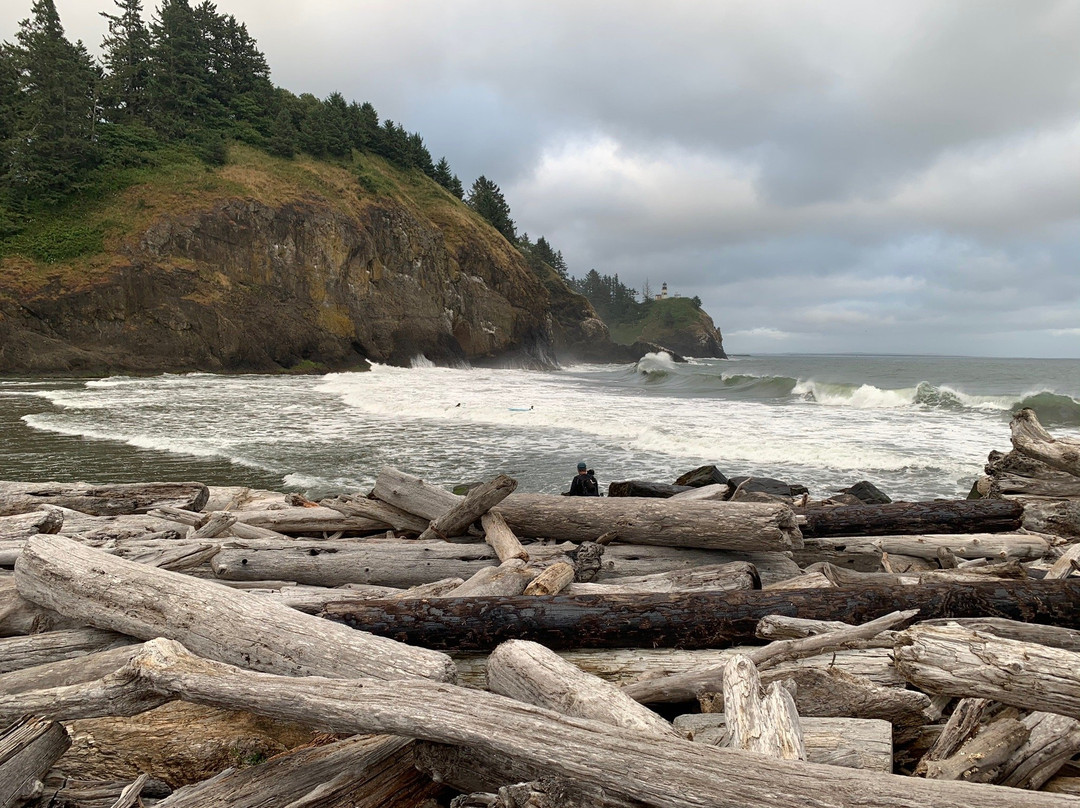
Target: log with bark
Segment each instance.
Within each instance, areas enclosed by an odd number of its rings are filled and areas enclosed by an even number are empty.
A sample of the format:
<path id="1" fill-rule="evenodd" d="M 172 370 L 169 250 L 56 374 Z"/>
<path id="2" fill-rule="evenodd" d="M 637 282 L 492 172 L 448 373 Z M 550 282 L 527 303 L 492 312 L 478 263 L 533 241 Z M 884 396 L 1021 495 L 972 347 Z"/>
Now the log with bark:
<path id="1" fill-rule="evenodd" d="M 415 676 L 452 680 L 456 669 L 447 656 L 369 635 L 350 631 L 259 597 L 186 576 L 122 560 L 56 535 L 30 538 L 16 566 L 15 580 L 22 597 L 92 626 L 146 639 L 167 635 L 188 643 L 207 656 L 261 669 L 296 675 L 312 673 L 353 678 L 362 674 L 382 677 Z"/>
<path id="2" fill-rule="evenodd" d="M 918 586 L 867 586 L 859 588 L 764 591 L 699 592 L 695 593 L 444 599 L 436 601 L 372 601 L 340 608 L 328 607 L 323 616 L 367 631 L 430 648 L 486 651 L 509 639 L 530 639 L 553 649 L 572 648 L 652 647 L 717 648 L 752 640 L 758 619 L 773 613 L 863 623 L 897 610 L 918 609 L 925 618 L 995 616 L 1080 629 L 1080 578 L 1057 581 L 1028 581 L 929 583 Z"/>
<path id="3" fill-rule="evenodd" d="M 800 524 L 804 538 L 821 538 L 833 536 L 881 536 L 915 534 L 991 533 L 1014 532 L 1020 528 L 1023 506 L 1018 503 L 999 500 L 937 500 L 925 502 L 895 502 L 878 505 L 860 505 L 825 507 L 808 507 L 799 511 L 805 518 Z"/>
<path id="4" fill-rule="evenodd" d="M 382 732 L 438 742 L 468 745 L 495 755 L 517 758 L 552 775 L 592 784 L 624 799 L 636 800 L 647 806 L 790 806 L 807 804 L 903 806 L 918 805 L 928 808 L 1061 808 L 1080 804 L 1080 800 L 960 782 L 936 782 L 796 761 L 774 760 L 738 750 L 707 747 L 677 738 L 658 745 L 656 739 L 591 720 L 571 718 L 496 695 L 415 679 L 384 682 L 377 680 L 351 681 L 318 677 L 285 677 L 250 671 L 196 657 L 174 641 L 159 639 L 147 644 L 147 651 L 125 667 L 128 689 L 146 688 L 191 702 L 247 710 L 278 719 L 315 723 L 328 731 L 349 733 Z M 111 703 L 99 701 L 98 708 L 107 711 Z"/>
<path id="5" fill-rule="evenodd" d="M 1025 455 L 1040 461 L 1051 467 L 1080 478 L 1080 440 L 1070 439 L 1056 439 L 1042 427 L 1033 409 L 1025 407 L 1015 414 L 1010 423 L 1011 441 L 1015 449 Z"/>
<path id="6" fill-rule="evenodd" d="M 151 483 L 96 485 L 84 483 L 28 483 L 0 481 L 0 517 L 38 510 L 43 505 L 61 506 L 92 515 L 140 514 L 165 505 L 196 511 L 204 506 L 209 496 L 208 487 L 201 483 Z"/>

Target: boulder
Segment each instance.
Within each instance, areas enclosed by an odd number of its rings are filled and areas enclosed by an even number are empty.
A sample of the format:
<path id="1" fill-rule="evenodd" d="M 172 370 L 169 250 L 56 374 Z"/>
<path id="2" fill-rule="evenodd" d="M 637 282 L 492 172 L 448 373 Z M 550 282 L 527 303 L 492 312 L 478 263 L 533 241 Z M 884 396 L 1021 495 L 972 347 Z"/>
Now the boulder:
<path id="1" fill-rule="evenodd" d="M 862 503 L 869 504 L 886 504 L 892 502 L 891 498 L 884 493 L 873 484 L 868 481 L 863 480 L 841 491 L 841 493 L 853 495 L 859 499 Z"/>
<path id="2" fill-rule="evenodd" d="M 728 478 L 713 465 L 706 465 L 694 469 L 682 475 L 673 483 L 678 486 L 701 487 L 708 485 L 728 483 Z"/>
<path id="3" fill-rule="evenodd" d="M 631 480 L 627 481 L 614 482 L 609 485 L 608 492 L 608 497 L 638 497 L 667 498 L 684 491 L 692 490 L 691 486 L 677 485 L 670 485 L 662 483 L 638 480 Z"/>

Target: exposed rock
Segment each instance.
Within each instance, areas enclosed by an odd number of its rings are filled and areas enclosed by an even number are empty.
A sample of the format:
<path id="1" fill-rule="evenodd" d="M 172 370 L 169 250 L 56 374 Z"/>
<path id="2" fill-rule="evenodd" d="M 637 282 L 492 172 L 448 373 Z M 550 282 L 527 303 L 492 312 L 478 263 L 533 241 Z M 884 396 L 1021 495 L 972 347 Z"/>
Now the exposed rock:
<path id="1" fill-rule="evenodd" d="M 874 485 L 868 481 L 863 480 L 854 485 L 842 490 L 841 493 L 852 495 L 865 504 L 885 504 L 893 501 L 888 496 Z"/>
<path id="2" fill-rule="evenodd" d="M 692 470 L 684 474 L 677 479 L 674 484 L 678 486 L 703 487 L 707 485 L 720 484 L 728 484 L 728 478 L 713 465 L 705 465 Z"/>
<path id="3" fill-rule="evenodd" d="M 679 492 L 691 490 L 691 486 L 675 485 L 639 480 L 632 480 L 628 481 L 614 482 L 609 485 L 608 492 L 608 497 L 637 497 L 668 498 Z"/>

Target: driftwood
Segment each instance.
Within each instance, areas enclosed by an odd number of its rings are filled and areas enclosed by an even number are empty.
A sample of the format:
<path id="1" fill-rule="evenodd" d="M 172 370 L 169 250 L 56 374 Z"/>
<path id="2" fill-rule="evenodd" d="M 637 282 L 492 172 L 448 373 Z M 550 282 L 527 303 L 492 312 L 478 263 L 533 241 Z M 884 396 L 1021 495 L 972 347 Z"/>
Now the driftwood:
<path id="1" fill-rule="evenodd" d="M 842 649 L 874 637 L 886 630 L 906 622 L 915 614 L 916 609 L 903 612 L 893 612 L 863 624 L 801 639 L 781 640 L 745 653 L 750 662 L 759 667 L 773 667 L 779 663 Z M 698 669 L 690 673 L 655 678 L 627 686 L 624 690 L 630 697 L 643 702 L 682 701 L 696 697 L 700 692 L 722 691 L 725 670 L 730 663 L 726 661 L 724 666 Z"/>
<path id="2" fill-rule="evenodd" d="M 773 682 L 763 696 L 760 676 L 753 661 L 745 655 L 737 654 L 725 665 L 723 673 L 723 691 L 727 724 L 727 747 L 743 749 L 773 758 L 785 760 L 807 760 L 798 715 L 793 698 L 780 682 Z"/>
<path id="3" fill-rule="evenodd" d="M 1056 439 L 1041 426 L 1034 410 L 1025 407 L 1015 414 L 1010 422 L 1011 440 L 1015 449 L 1025 455 L 1036 459 L 1051 467 L 1075 476 L 1080 477 L 1080 441 L 1067 439 Z"/>
<path id="4" fill-rule="evenodd" d="M 304 584 L 332 587 L 352 583 L 406 588 L 444 578 L 457 577 L 468 579 L 480 569 L 498 562 L 496 552 L 486 543 L 422 542 L 411 540 L 370 539 L 315 542 L 296 541 L 262 545 L 252 542 L 245 548 L 224 547 L 213 559 L 212 570 L 218 578 L 234 581 L 284 580 Z M 718 551 L 633 545 L 610 545 L 605 548 L 601 569 L 596 582 L 615 582 L 620 578 L 694 569 L 700 566 L 742 561 L 752 563 L 763 582 L 779 580 L 798 573 L 797 564 L 779 553 L 757 553 L 735 554 Z M 575 550 L 574 544 L 531 543 L 524 546 L 532 562 L 540 563 L 564 557 Z"/>
<path id="5" fill-rule="evenodd" d="M 333 508 L 321 507 L 289 507 L 277 509 L 256 511 L 242 511 L 234 513 L 239 523 L 287 535 L 305 535 L 343 531 L 355 533 L 372 533 L 388 530 L 392 525 L 384 521 L 363 516 L 347 515 Z"/>
<path id="6" fill-rule="evenodd" d="M 1048 712 L 1034 712 L 1021 720 L 1029 731 L 1028 739 L 1002 767 L 997 782 L 1003 785 L 1019 788 L 1038 789 L 1080 751 L 1080 722 L 1074 719 Z"/>
<path id="7" fill-rule="evenodd" d="M 755 632 L 755 636 L 762 639 L 775 640 L 799 639 L 845 629 L 852 628 L 851 624 L 838 621 L 832 621 L 814 620 L 784 615 L 775 614 L 765 616 L 758 622 Z"/>
<path id="8" fill-rule="evenodd" d="M 64 518 L 63 511 L 43 505 L 39 511 L 8 516 L 0 516 L 0 541 L 9 541 L 15 539 L 25 539 L 32 535 L 43 534 L 53 534 L 59 532 L 63 525 Z"/>
<path id="9" fill-rule="evenodd" d="M 163 506 L 149 511 L 149 516 L 165 520 L 169 520 L 198 529 L 205 524 L 212 518 L 212 514 L 202 513 L 170 506 Z M 281 542 L 288 542 L 290 538 L 283 534 L 267 528 L 244 522 L 238 521 L 230 526 L 228 530 L 230 534 L 244 540 L 275 540 Z"/>
<path id="10" fill-rule="evenodd" d="M 1060 557 L 1054 562 L 1046 573 L 1044 578 L 1051 579 L 1060 579 L 1068 577 L 1077 572 L 1077 568 L 1080 567 L 1080 542 L 1074 544 L 1064 551 Z"/>
<path id="11" fill-rule="evenodd" d="M 505 475 L 500 475 L 494 479 L 482 484 L 470 490 L 467 496 L 433 522 L 419 537 L 421 541 L 463 535 L 472 524 L 516 489 L 517 481 Z"/>
<path id="12" fill-rule="evenodd" d="M 526 567 L 522 559 L 511 559 L 497 566 L 484 566 L 467 580 L 447 593 L 442 597 L 451 598 L 490 596 L 510 596 L 521 595 L 536 576 L 537 570 Z M 333 610 L 338 609 L 339 603 L 327 608 Z"/>
<path id="13" fill-rule="evenodd" d="M 776 613 L 863 624 L 893 611 L 917 609 L 924 618 L 992 616 L 1080 628 L 1080 578 L 1060 581 L 1033 581 L 934 583 L 902 587 L 888 586 L 821 590 L 701 592 L 686 593 L 487 598 L 451 598 L 428 601 L 371 601 L 344 607 L 327 607 L 324 616 L 373 633 L 430 648 L 461 650 L 488 650 L 509 639 L 529 639 L 554 649 L 589 647 L 655 647 L 716 648 L 752 640 L 758 619 Z"/>
<path id="14" fill-rule="evenodd" d="M 358 496 L 344 496 L 322 500 L 319 505 L 336 510 L 346 515 L 363 517 L 389 525 L 393 530 L 405 533 L 419 534 L 427 528 L 429 521 L 382 501 L 375 499 Z"/>
<path id="15" fill-rule="evenodd" d="M 1001 638 L 1033 643 L 1080 653 L 1080 631 L 1061 627 L 1028 623 L 1022 621 L 983 617 L 959 618 L 928 620 L 919 623 L 928 626 L 954 624 L 959 625 L 974 632 L 987 633 Z"/>
<path id="16" fill-rule="evenodd" d="M 1023 506 L 1018 503 L 1000 500 L 936 500 L 916 503 L 895 502 L 878 505 L 861 505 L 826 507 L 808 507 L 802 510 L 803 520 L 800 524 L 804 538 L 821 538 L 833 536 L 880 536 L 938 534 L 1014 532 L 1020 528 Z"/>
<path id="17" fill-rule="evenodd" d="M 1036 644 L 1004 639 L 973 631 L 958 625 L 918 625 L 898 634 L 895 654 L 897 668 L 905 678 L 927 693 L 960 696 L 976 696 L 1027 709 L 1048 710 L 1075 718 L 1080 717 L 1080 654 Z"/>
<path id="18" fill-rule="evenodd" d="M 574 580 L 575 574 L 574 564 L 564 561 L 558 561 L 546 568 L 530 582 L 524 591 L 524 595 L 543 596 L 559 594 Z"/>
<path id="19" fill-rule="evenodd" d="M 951 715 L 932 745 L 918 762 L 913 772 L 916 776 L 923 776 L 931 764 L 948 758 L 956 753 L 964 742 L 968 740 L 979 728 L 988 710 L 994 703 L 988 699 L 970 698 L 963 698 L 956 704 Z"/>
<path id="20" fill-rule="evenodd" d="M 570 664 L 553 652 L 535 643 L 520 641 L 510 641 L 498 647 L 487 660 L 487 686 L 492 692 L 530 704 L 550 709 L 564 715 L 591 719 L 644 734 L 652 734 L 662 738 L 679 737 L 671 725 L 655 713 L 629 698 L 618 688 Z"/>
<path id="21" fill-rule="evenodd" d="M 417 772 L 413 764 L 412 742 L 408 739 L 377 735 L 354 737 L 327 745 L 304 748 L 278 756 L 259 765 L 238 770 L 228 770 L 209 780 L 180 789 L 158 804 L 156 808 L 263 808 L 268 805 L 310 807 L 347 804 L 359 808 L 411 808 L 436 795 L 441 787 Z"/>
<path id="22" fill-rule="evenodd" d="M 791 508 L 780 504 L 737 503 L 706 501 L 676 502 L 660 499 L 563 497 L 537 494 L 516 494 L 500 503 L 499 510 L 512 530 L 520 537 L 545 538 L 578 542 L 592 540 L 612 530 L 625 543 L 742 551 L 789 550 L 801 544 L 801 537 Z"/>
<path id="23" fill-rule="evenodd" d="M 201 483 L 152 483 L 97 485 L 82 483 L 28 483 L 0 481 L 0 516 L 4 516 L 35 511 L 43 505 L 61 506 L 92 515 L 138 514 L 166 505 L 197 511 L 204 506 L 209 496 L 208 488 Z"/>
<path id="24" fill-rule="evenodd" d="M 172 789 L 164 782 L 141 776 L 142 781 L 138 793 L 132 794 L 134 784 L 127 781 L 105 780 L 83 780 L 72 778 L 66 778 L 59 783 L 49 805 L 61 807 L 74 806 L 81 808 L 114 808 L 126 791 L 128 796 L 123 799 L 134 799 L 134 797 L 159 798 L 168 796 Z"/>
<path id="25" fill-rule="evenodd" d="M 892 728 L 887 721 L 872 719 L 807 717 L 800 715 L 800 725 L 808 762 L 891 773 L 893 766 L 893 747 Z M 726 715 L 719 713 L 679 715 L 674 721 L 674 727 L 691 740 L 716 746 L 725 746 L 727 738 Z"/>
<path id="26" fill-rule="evenodd" d="M 726 484 L 714 483 L 674 494 L 671 498 L 678 501 L 697 500 L 712 500 L 721 501 L 729 499 L 732 493 L 732 488 Z"/>
<path id="27" fill-rule="evenodd" d="M 719 749 L 676 739 L 657 744 L 655 739 L 590 720 L 570 718 L 495 695 L 419 680 L 353 682 L 319 677 L 284 677 L 249 671 L 196 657 L 171 640 L 155 640 L 128 667 L 128 689 L 147 688 L 189 701 L 251 711 L 274 718 L 315 723 L 330 731 L 349 733 L 378 732 L 416 737 L 431 741 L 469 745 L 522 760 L 553 775 L 579 780 L 648 806 L 789 806 L 807 804 L 921 805 L 927 808 L 1060 808 L 1080 802 L 1049 795 L 963 783 L 936 782 L 795 761 L 775 760 L 732 749 Z"/>
<path id="28" fill-rule="evenodd" d="M 427 520 L 435 520 L 456 506 L 463 498 L 436 486 L 426 483 L 420 478 L 400 471 L 390 466 L 381 468 L 372 493 L 374 497 L 407 512 Z"/>
<path id="29" fill-rule="evenodd" d="M 513 558 L 518 558 L 528 562 L 530 556 L 496 509 L 481 516 L 481 523 L 484 530 L 485 540 L 494 550 L 501 563 Z"/>
<path id="30" fill-rule="evenodd" d="M 611 579 L 606 583 L 571 583 L 562 592 L 569 595 L 655 592 L 659 593 L 700 591 L 761 589 L 761 582 L 756 568 L 748 562 L 732 562 L 727 564 L 705 565 L 693 568 L 645 576 L 637 576 Z"/>
<path id="31" fill-rule="evenodd" d="M 59 537 L 40 536 L 30 539 L 16 566 L 16 583 L 23 597 L 94 626 L 145 639 L 166 635 L 184 641 L 208 656 L 260 669 L 295 675 L 314 673 L 351 678 L 362 675 L 387 677 L 420 676 L 441 679 L 454 678 L 453 662 L 446 656 L 331 626 L 318 619 L 258 597 L 186 576 L 117 559 L 102 552 Z"/>
<path id="32" fill-rule="evenodd" d="M 122 667 L 141 650 L 141 644 L 133 642 L 127 645 L 90 653 L 80 657 L 55 661 L 0 674 L 0 695 L 10 696 L 25 692 L 65 687 L 99 679 Z"/>
<path id="33" fill-rule="evenodd" d="M 134 642 L 130 637 L 110 631 L 89 628 L 33 634 L 28 636 L 0 639 L 0 674 L 72 658 Z"/>
<path id="34" fill-rule="evenodd" d="M 0 572 L 0 637 L 7 637 L 59 630 L 79 628 L 83 625 L 80 621 L 68 618 L 52 610 L 40 606 L 25 599 L 18 593 L 13 573 Z"/>
<path id="35" fill-rule="evenodd" d="M 821 539 L 805 538 L 801 557 L 809 558 L 819 552 L 838 552 L 852 554 L 863 554 L 880 557 L 883 552 L 935 560 L 939 558 L 941 548 L 945 548 L 958 558 L 972 559 L 979 558 L 993 558 L 997 559 L 1014 558 L 1025 560 L 1041 558 L 1049 549 L 1049 543 L 1044 537 L 1026 533 L 979 533 L 963 535 L 947 534 L 897 535 L 870 537 L 827 538 Z"/>
<path id="36" fill-rule="evenodd" d="M 1066 538 L 1073 541 L 1080 539 L 1080 501 L 1068 500 L 1066 501 L 1026 501 L 1024 507 L 1023 527 L 1027 530 Z"/>
<path id="37" fill-rule="evenodd" d="M 947 780 L 963 780 L 971 782 L 995 782 L 1000 776 L 1001 769 L 1028 739 L 1031 730 L 1020 721 L 1011 717 L 1004 717 L 981 727 L 977 733 L 968 739 L 952 754 L 944 758 L 930 761 L 926 764 L 925 775 L 928 779 Z"/>
<path id="38" fill-rule="evenodd" d="M 32 799 L 41 793 L 42 786 L 41 781 L 45 774 L 69 747 L 71 742 L 67 732 L 60 724 L 35 717 L 27 717 L 0 731 L 0 806 L 16 806 Z"/>

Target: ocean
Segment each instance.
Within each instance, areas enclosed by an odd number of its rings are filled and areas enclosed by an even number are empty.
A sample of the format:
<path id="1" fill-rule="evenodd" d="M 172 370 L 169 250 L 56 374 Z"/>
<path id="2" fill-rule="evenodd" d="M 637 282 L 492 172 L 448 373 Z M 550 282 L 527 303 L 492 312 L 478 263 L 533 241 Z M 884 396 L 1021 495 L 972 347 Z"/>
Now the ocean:
<path id="1" fill-rule="evenodd" d="M 663 355 L 650 355 L 633 365 L 574 366 L 551 372 L 433 367 L 421 358 L 410 368 L 376 366 L 369 372 L 313 376 L 170 374 L 148 377 L 0 379 L 0 480 L 120 482 L 184 480 L 302 492 L 312 497 L 368 490 L 382 466 L 391 465 L 440 485 L 474 482 L 505 473 L 519 480 L 519 491 L 555 493 L 566 489 L 580 459 L 594 469 L 603 489 L 612 481 L 640 478 L 668 483 L 687 470 L 711 462 L 727 475 L 767 476 L 807 486 L 815 499 L 866 479 L 897 500 L 966 497 L 991 450 L 1009 450 L 1009 415 L 1021 406 L 1031 406 L 1054 436 L 1080 438 L 1080 360 L 1008 359 L 909 356 L 813 355 L 749 356 L 675 364 Z"/>

